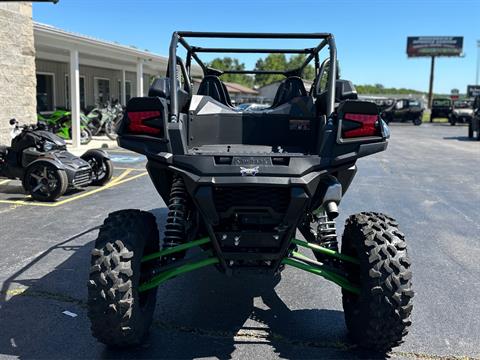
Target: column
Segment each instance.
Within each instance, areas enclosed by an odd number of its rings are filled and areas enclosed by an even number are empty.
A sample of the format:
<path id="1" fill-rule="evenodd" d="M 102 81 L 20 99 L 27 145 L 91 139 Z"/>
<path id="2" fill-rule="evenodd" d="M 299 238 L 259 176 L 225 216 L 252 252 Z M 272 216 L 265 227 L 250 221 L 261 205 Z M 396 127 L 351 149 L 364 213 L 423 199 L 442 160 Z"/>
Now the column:
<path id="1" fill-rule="evenodd" d="M 78 50 L 72 49 L 70 52 L 70 72 L 69 76 L 70 82 L 70 100 L 71 106 L 72 128 L 72 144 L 74 148 L 80 147 L 80 85 L 79 62 L 79 54 Z"/>

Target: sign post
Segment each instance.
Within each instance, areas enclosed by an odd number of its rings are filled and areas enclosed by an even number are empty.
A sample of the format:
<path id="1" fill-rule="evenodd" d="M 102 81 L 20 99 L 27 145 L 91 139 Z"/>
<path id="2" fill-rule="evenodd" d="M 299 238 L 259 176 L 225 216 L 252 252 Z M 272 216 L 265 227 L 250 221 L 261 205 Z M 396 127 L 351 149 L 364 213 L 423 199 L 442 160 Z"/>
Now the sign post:
<path id="1" fill-rule="evenodd" d="M 434 72 L 435 64 L 435 58 L 440 56 L 455 57 L 462 56 L 463 50 L 463 37 L 459 36 L 416 36 L 407 38 L 407 57 L 431 57 L 430 77 L 428 99 L 428 107 L 431 108 L 433 97 Z"/>

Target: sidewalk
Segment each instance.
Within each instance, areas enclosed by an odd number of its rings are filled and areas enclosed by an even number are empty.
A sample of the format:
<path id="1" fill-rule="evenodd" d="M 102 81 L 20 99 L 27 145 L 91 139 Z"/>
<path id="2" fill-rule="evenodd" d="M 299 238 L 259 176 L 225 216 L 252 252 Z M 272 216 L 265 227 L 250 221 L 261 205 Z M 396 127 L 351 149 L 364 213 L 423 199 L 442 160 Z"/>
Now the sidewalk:
<path id="1" fill-rule="evenodd" d="M 76 156 L 80 156 L 88 150 L 91 149 L 96 149 L 100 148 L 105 149 L 114 149 L 118 147 L 117 142 L 112 140 L 105 136 L 93 136 L 92 140 L 88 144 L 75 148 L 71 146 L 71 141 L 67 140 L 67 149 Z"/>

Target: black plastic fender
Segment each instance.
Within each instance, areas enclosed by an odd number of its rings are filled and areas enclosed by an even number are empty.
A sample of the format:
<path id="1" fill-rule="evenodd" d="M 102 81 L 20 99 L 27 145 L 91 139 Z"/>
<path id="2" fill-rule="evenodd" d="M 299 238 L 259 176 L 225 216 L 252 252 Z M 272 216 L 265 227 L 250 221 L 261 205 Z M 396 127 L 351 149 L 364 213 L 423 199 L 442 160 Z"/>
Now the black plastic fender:
<path id="1" fill-rule="evenodd" d="M 110 157 L 108 153 L 105 150 L 101 149 L 91 149 L 87 151 L 82 155 L 81 154 L 81 158 L 84 159 L 84 157 L 88 156 L 89 155 L 97 154 L 103 157 L 103 158 L 110 159 Z"/>
<path id="2" fill-rule="evenodd" d="M 65 166 L 57 159 L 44 156 L 42 156 L 36 160 L 29 163 L 27 167 L 24 169 L 21 180 L 23 182 L 25 174 L 27 173 L 27 171 L 32 165 L 40 163 L 48 163 L 54 166 L 59 170 L 63 170 L 65 171 L 67 170 Z"/>

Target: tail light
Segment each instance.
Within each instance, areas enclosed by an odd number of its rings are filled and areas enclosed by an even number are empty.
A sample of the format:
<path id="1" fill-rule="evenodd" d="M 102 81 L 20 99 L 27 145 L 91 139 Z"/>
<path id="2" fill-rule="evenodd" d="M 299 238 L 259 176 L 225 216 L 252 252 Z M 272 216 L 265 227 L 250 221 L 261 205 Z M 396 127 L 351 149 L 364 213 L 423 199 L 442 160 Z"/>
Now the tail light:
<path id="1" fill-rule="evenodd" d="M 351 138 L 373 136 L 377 136 L 381 135 L 380 132 L 379 119 L 378 115 L 365 114 L 351 113 L 345 113 L 343 117 L 342 136 L 344 138 Z"/>
<path id="2" fill-rule="evenodd" d="M 129 120 L 128 127 L 128 133 L 135 134 L 152 135 L 159 136 L 163 137 L 163 128 L 164 130 L 162 115 L 161 111 L 128 111 L 127 114 Z"/>

